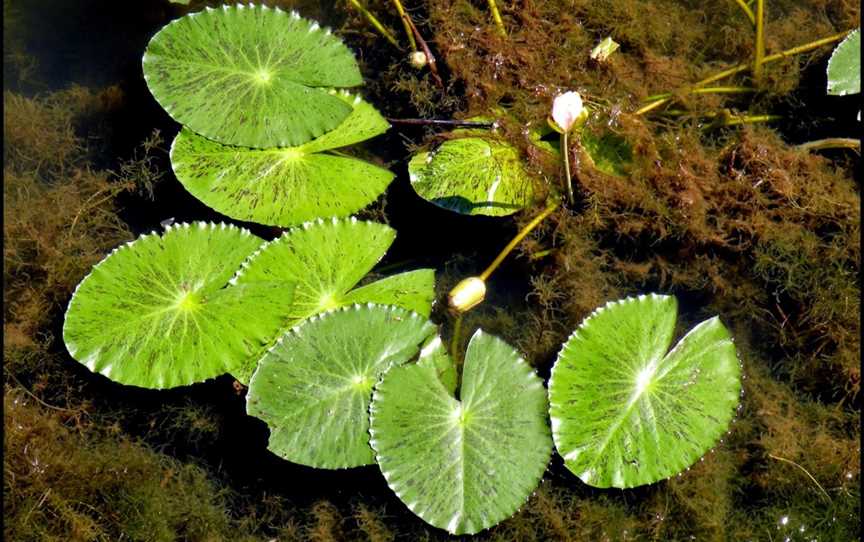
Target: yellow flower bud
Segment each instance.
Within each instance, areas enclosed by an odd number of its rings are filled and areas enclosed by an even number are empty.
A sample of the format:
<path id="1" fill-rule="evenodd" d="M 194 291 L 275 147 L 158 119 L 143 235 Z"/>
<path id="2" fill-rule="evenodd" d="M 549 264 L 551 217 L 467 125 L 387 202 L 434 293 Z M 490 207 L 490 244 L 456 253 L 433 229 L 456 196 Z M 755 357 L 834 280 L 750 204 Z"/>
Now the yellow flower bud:
<path id="1" fill-rule="evenodd" d="M 448 302 L 450 307 L 460 313 L 466 312 L 482 302 L 485 298 L 486 288 L 485 282 L 480 277 L 468 277 L 460 282 L 452 289 L 448 295 Z"/>

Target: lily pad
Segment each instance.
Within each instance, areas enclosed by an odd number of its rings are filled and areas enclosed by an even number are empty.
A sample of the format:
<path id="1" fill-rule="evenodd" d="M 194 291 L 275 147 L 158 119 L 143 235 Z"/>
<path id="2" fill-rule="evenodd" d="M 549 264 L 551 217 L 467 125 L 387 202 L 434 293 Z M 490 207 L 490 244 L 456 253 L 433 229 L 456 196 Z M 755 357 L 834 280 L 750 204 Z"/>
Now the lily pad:
<path id="1" fill-rule="evenodd" d="M 555 444 L 567 467 L 585 483 L 597 487 L 632 487 L 655 482 L 680 472 L 691 465 L 716 444 L 734 417 L 741 387 L 739 362 L 730 334 L 716 316 L 693 327 L 669 352 L 675 328 L 677 304 L 673 296 L 648 295 L 609 303 L 589 316 L 566 342 L 552 370 L 549 383 L 550 413 Z"/>
<path id="2" fill-rule="evenodd" d="M 403 363 L 417 354 L 422 343 L 435 332 L 435 326 L 419 315 L 402 309 L 369 304 L 343 308 L 309 319 L 283 336 L 275 347 L 263 357 L 251 380 L 247 400 L 247 412 L 265 421 L 270 429 L 269 449 L 284 459 L 313 467 L 335 469 L 374 464 L 374 456 L 369 444 L 369 408 L 374 384 L 389 367 Z"/>
<path id="3" fill-rule="evenodd" d="M 152 388 L 167 388 L 194 383 L 232 371 L 259 353 L 262 346 L 269 343 L 284 325 L 284 307 L 293 301 L 293 284 L 268 282 L 226 287 L 240 264 L 262 244 L 263 240 L 238 227 L 199 222 L 169 226 L 164 235 L 150 234 L 117 249 L 95 266 L 90 274 L 78 285 L 67 310 L 63 331 L 64 341 L 71 355 L 90 369 L 123 384 Z"/>
<path id="4" fill-rule="evenodd" d="M 351 219 L 318 220 L 290 230 L 265 246 L 245 262 L 233 281 L 236 285 L 277 282 L 296 284 L 293 301 L 285 310 L 290 325 L 295 325 L 310 316 L 356 303 L 372 302 L 387 305 L 396 305 L 429 317 L 434 296 L 434 269 L 424 269 L 398 274 L 352 290 L 357 284 L 381 259 L 395 239 L 395 230 L 382 224 Z M 247 382 L 255 367 L 251 363 L 231 373 L 243 382 Z"/>
<path id="5" fill-rule="evenodd" d="M 362 78 L 353 54 L 340 40 L 314 22 L 276 8 L 239 4 L 189 14 L 166 25 L 150 41 L 142 61 L 145 79 L 154 97 L 173 118 L 199 134 L 222 143 L 263 148 L 298 145 L 337 127 L 352 111 L 351 106 L 327 91 L 332 87 L 345 88 L 362 85 Z"/>
<path id="6" fill-rule="evenodd" d="M 530 205 L 534 197 L 534 181 L 522 163 L 517 149 L 505 142 L 493 138 L 473 137 L 465 137 L 447 141 L 435 150 L 417 153 L 410 161 L 408 167 L 411 184 L 418 195 L 438 206 L 461 214 L 474 215 L 503 216 L 512 214 Z"/>
<path id="7" fill-rule="evenodd" d="M 496 338 L 478 331 L 472 338 L 466 352 L 460 399 L 454 396 L 445 379 L 441 379 L 440 364 L 431 361 L 392 367 L 375 388 L 370 413 L 370 443 L 389 486 L 412 511 L 428 523 L 454 534 L 473 534 L 494 525 L 515 513 L 537 487 L 551 455 L 552 444 L 547 419 L 547 402 L 541 380 L 510 346 Z"/>
<path id="8" fill-rule="evenodd" d="M 583 148 L 596 169 L 610 175 L 622 177 L 628 174 L 632 160 L 632 149 L 624 138 L 611 132 L 607 132 L 596 135 L 587 130 L 583 130 L 580 140 Z"/>
<path id="9" fill-rule="evenodd" d="M 860 93 L 861 77 L 860 59 L 861 55 L 860 29 L 856 29 L 847 36 L 835 49 L 829 61 L 827 71 L 828 82 L 827 87 L 827 93 L 831 95 L 844 95 Z"/>
<path id="10" fill-rule="evenodd" d="M 191 194 L 216 211 L 236 219 L 270 225 L 291 226 L 323 216 L 348 216 L 373 202 L 388 187 L 394 175 L 388 170 L 354 158 L 330 154 L 325 152 L 373 137 L 386 131 L 390 126 L 371 105 L 358 97 L 339 92 L 340 98 L 353 107 L 352 113 L 336 129 L 302 145 L 294 147 L 259 149 L 226 145 L 210 140 L 184 128 L 175 139 L 171 151 L 172 166 L 178 179 Z"/>

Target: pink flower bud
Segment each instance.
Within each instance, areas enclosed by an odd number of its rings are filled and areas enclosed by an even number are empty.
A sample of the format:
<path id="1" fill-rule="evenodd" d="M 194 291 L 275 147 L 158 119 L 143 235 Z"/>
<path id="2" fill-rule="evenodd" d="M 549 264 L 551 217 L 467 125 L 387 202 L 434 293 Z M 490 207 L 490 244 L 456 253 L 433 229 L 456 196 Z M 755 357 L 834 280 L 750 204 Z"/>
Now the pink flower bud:
<path id="1" fill-rule="evenodd" d="M 589 111 L 583 105 L 582 99 L 579 93 L 574 91 L 569 91 L 555 97 L 553 101 L 552 111 L 551 115 L 552 119 L 562 131 L 569 132 L 578 124 L 582 124 L 586 119 Z"/>

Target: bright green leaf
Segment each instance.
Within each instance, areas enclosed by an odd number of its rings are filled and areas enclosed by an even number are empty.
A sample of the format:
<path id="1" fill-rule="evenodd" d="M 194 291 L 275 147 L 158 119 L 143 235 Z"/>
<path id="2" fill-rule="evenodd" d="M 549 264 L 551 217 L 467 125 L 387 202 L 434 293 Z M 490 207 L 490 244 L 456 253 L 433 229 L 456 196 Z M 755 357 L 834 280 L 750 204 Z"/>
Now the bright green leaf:
<path id="1" fill-rule="evenodd" d="M 580 140 L 583 148 L 592 162 L 595 168 L 607 174 L 617 176 L 627 176 L 632 158 L 632 150 L 624 138 L 611 132 L 607 132 L 597 136 L 585 129 L 581 135 Z"/>
<path id="2" fill-rule="evenodd" d="M 398 366 L 389 370 L 375 389 L 370 410 L 371 441 L 378 463 L 390 487 L 413 512 L 430 524 L 454 534 L 473 534 L 494 525 L 515 513 L 536 488 L 550 458 L 552 444 L 546 419 L 547 403 L 541 380 L 510 346 L 496 338 L 478 331 L 472 338 L 466 352 L 460 399 L 454 397 L 440 371 L 442 359 L 447 359 L 443 351 L 435 354 L 438 360 Z"/>
<path id="3" fill-rule="evenodd" d="M 567 467 L 587 484 L 598 487 L 632 487 L 655 482 L 680 472 L 691 465 L 716 444 L 735 415 L 740 393 L 740 368 L 732 338 L 718 318 L 714 317 L 697 325 L 670 351 L 677 313 L 675 297 L 650 295 L 613 302 L 597 310 L 585 320 L 565 344 L 552 370 L 549 383 L 550 413 L 555 444 Z"/>
<path id="4" fill-rule="evenodd" d="M 856 29 L 852 32 L 836 47 L 829 61 L 827 71 L 828 82 L 827 87 L 827 93 L 831 95 L 844 95 L 860 93 L 861 77 L 860 59 L 861 55 L 860 29 Z"/>
<path id="5" fill-rule="evenodd" d="M 332 87 L 348 88 L 362 84 L 362 78 L 354 56 L 342 42 L 316 23 L 299 17 L 296 13 L 268 7 L 239 4 L 190 14 L 168 24 L 153 37 L 143 58 L 144 76 L 154 97 L 173 118 L 203 136 L 223 143 L 262 148 L 298 145 L 336 128 L 351 112 L 351 106 L 327 91 Z"/>
<path id="6" fill-rule="evenodd" d="M 313 467 L 334 469 L 360 466 L 374 463 L 374 456 L 369 444 L 369 409 L 373 386 L 388 368 L 402 363 L 417 355 L 421 344 L 435 332 L 435 326 L 415 313 L 396 308 L 369 304 L 339 309 L 310 319 L 285 334 L 273 349 L 263 357 L 251 380 L 247 398 L 247 412 L 265 421 L 270 429 L 269 449 L 284 459 Z"/>
<path id="7" fill-rule="evenodd" d="M 434 292 L 434 271 L 420 270 L 395 275 L 356 289 L 351 290 L 382 258 L 395 238 L 395 231 L 386 225 L 352 219 L 317 221 L 290 230 L 261 249 L 244 264 L 235 280 L 236 284 L 282 282 L 296 285 L 293 303 L 285 309 L 292 326 L 313 315 L 355 303 L 372 302 L 387 305 L 396 305 L 416 312 L 424 316 L 430 315 Z M 231 373 L 241 381 L 247 382 L 255 368 L 253 362 Z"/>
<path id="8" fill-rule="evenodd" d="M 264 242 L 245 230 L 223 224 L 194 223 L 170 226 L 164 235 L 150 234 L 117 249 L 96 266 L 78 286 L 67 311 L 63 334 L 66 345 L 72 356 L 92 370 L 124 384 L 153 388 L 165 388 L 190 384 L 221 375 L 255 359 L 263 346 L 269 343 L 285 324 L 284 307 L 292 302 L 293 286 L 287 282 L 262 282 L 240 286 L 225 287 L 241 263 Z"/>
<path id="9" fill-rule="evenodd" d="M 498 139 L 475 137 L 464 137 L 447 141 L 434 151 L 417 153 L 411 160 L 408 167 L 411 183 L 418 195 L 438 206 L 461 214 L 499 216 L 512 214 L 530 205 L 534 196 L 534 182 L 522 162 L 517 149 Z"/>
<path id="10" fill-rule="evenodd" d="M 177 135 L 171 150 L 172 167 L 178 179 L 191 194 L 216 211 L 236 219 L 270 225 L 291 226 L 320 217 L 347 216 L 368 205 L 382 194 L 394 177 L 390 171 L 354 158 L 323 152 L 355 143 L 383 133 L 390 126 L 371 105 L 357 97 L 339 93 L 339 97 L 354 107 L 352 114 L 334 130 L 298 147 L 259 149 L 226 145 L 207 139 L 185 128 Z"/>

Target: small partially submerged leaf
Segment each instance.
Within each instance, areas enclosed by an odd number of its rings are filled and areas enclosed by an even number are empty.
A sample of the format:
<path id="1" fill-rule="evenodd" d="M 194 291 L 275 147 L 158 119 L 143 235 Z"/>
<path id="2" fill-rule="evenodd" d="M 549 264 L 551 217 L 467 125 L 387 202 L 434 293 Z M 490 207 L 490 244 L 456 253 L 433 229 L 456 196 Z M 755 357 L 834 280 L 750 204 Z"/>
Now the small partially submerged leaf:
<path id="1" fill-rule="evenodd" d="M 284 459 L 313 467 L 334 469 L 355 467 L 374 463 L 374 456 L 369 444 L 369 408 L 374 384 L 389 367 L 403 363 L 417 354 L 422 343 L 435 332 L 435 326 L 415 313 L 396 308 L 369 304 L 339 309 L 308 320 L 283 336 L 274 348 L 263 357 L 251 380 L 247 398 L 247 412 L 265 421 L 270 429 L 269 449 Z"/>
<path id="2" fill-rule="evenodd" d="M 608 131 L 600 135 L 595 135 L 588 130 L 584 130 L 580 138 L 583 148 L 591 159 L 595 168 L 610 175 L 619 176 L 627 176 L 632 158 L 632 149 L 623 137 Z"/>
<path id="3" fill-rule="evenodd" d="M 413 512 L 430 524 L 454 534 L 473 534 L 494 525 L 515 513 L 537 487 L 550 457 L 552 444 L 546 419 L 547 403 L 542 383 L 534 372 L 508 344 L 479 330 L 471 339 L 466 353 L 460 399 L 454 397 L 451 385 L 455 369 L 442 370 L 444 362 L 453 363 L 435 344 L 419 363 L 392 367 L 375 388 L 370 413 L 370 443 L 389 486 Z"/>
<path id="4" fill-rule="evenodd" d="M 340 92 L 340 98 L 353 107 L 352 114 L 334 130 L 302 145 L 294 147 L 258 149 L 225 145 L 203 137 L 185 128 L 175 138 L 171 151 L 172 166 L 178 179 L 191 194 L 218 212 L 239 220 L 271 225 L 290 226 L 324 216 L 348 216 L 373 202 L 387 187 L 394 177 L 390 171 L 354 158 L 330 154 L 325 152 L 373 137 L 386 131 L 390 126 L 368 101 Z"/>
<path id="5" fill-rule="evenodd" d="M 827 88 L 827 93 L 831 95 L 844 95 L 860 93 L 861 77 L 860 59 L 861 55 L 861 48 L 860 29 L 856 29 L 847 36 L 835 49 L 828 63 L 827 72 L 828 79 Z"/>
<path id="6" fill-rule="evenodd" d="M 507 143 L 494 138 L 474 137 L 464 137 L 446 141 L 434 151 L 417 153 L 411 160 L 408 167 L 411 183 L 418 195 L 438 206 L 462 214 L 475 215 L 504 216 L 515 213 L 533 203 L 534 191 L 533 180 L 521 161 L 518 150 Z"/>
<path id="7" fill-rule="evenodd" d="M 298 145 L 337 127 L 351 112 L 351 106 L 326 91 L 333 87 L 345 88 L 362 85 L 362 78 L 354 56 L 342 42 L 316 23 L 278 9 L 262 6 L 238 4 L 189 14 L 168 24 L 151 39 L 143 58 L 144 77 L 154 97 L 173 118 L 203 136 L 228 144 L 262 148 Z"/>
<path id="8" fill-rule="evenodd" d="M 64 341 L 71 355 L 90 369 L 123 384 L 152 388 L 166 388 L 194 383 L 232 371 L 258 354 L 261 347 L 269 343 L 285 323 L 284 307 L 293 301 L 293 284 L 263 282 L 239 286 L 226 286 L 241 263 L 264 242 L 245 230 L 223 224 L 194 223 L 168 226 L 165 235 L 149 234 L 117 249 L 97 265 L 78 286 L 70 302 L 63 328 Z"/>
<path id="9" fill-rule="evenodd" d="M 681 472 L 714 446 L 726 430 L 735 413 L 740 391 L 740 368 L 732 338 L 717 316 L 698 324 L 670 351 L 677 312 L 675 297 L 650 295 L 610 303 L 596 311 L 584 321 L 565 344 L 552 370 L 549 385 L 550 413 L 555 444 L 567 467 L 585 483 L 597 487 L 632 487 L 655 482 Z"/>
<path id="10" fill-rule="evenodd" d="M 395 230 L 382 224 L 351 219 L 311 222 L 290 230 L 266 245 L 244 263 L 235 280 L 238 285 L 262 282 L 283 282 L 296 285 L 293 303 L 284 309 L 292 326 L 313 315 L 355 303 L 375 303 L 399 306 L 416 312 L 425 317 L 429 316 L 434 295 L 434 270 L 422 269 L 392 276 L 351 291 L 384 255 L 395 238 Z M 255 368 L 253 362 L 231 373 L 241 381 L 247 382 Z"/>

